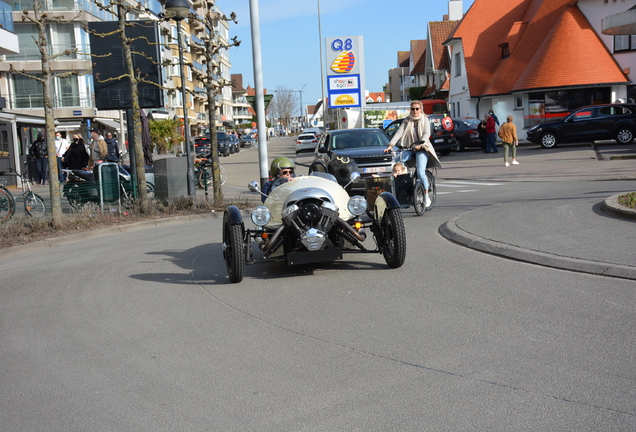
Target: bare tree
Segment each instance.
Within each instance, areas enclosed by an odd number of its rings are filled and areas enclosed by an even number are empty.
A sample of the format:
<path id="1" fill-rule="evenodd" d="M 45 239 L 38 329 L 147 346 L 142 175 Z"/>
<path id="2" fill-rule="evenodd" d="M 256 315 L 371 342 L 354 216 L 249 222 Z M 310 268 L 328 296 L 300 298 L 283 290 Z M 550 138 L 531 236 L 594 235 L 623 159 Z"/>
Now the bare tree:
<path id="1" fill-rule="evenodd" d="M 276 93 L 270 104 L 270 111 L 273 116 L 280 119 L 280 121 L 287 129 L 290 125 L 290 119 L 298 107 L 298 102 L 295 96 L 295 91 L 281 86 L 278 86 L 274 93 Z"/>
<path id="2" fill-rule="evenodd" d="M 218 143 L 215 131 L 216 117 L 216 96 L 222 91 L 223 87 L 231 86 L 232 82 L 221 77 L 218 63 L 215 59 L 221 50 L 240 45 L 240 41 L 235 37 L 228 42 L 222 41 L 219 37 L 217 29 L 221 21 L 237 23 L 236 14 L 232 12 L 229 18 L 216 11 L 214 0 L 207 0 L 205 4 L 195 3 L 192 8 L 205 10 L 204 15 L 191 14 L 190 19 L 204 26 L 205 34 L 201 39 L 202 44 L 195 44 L 195 51 L 204 56 L 207 70 L 204 74 L 193 72 L 194 77 L 199 80 L 206 90 L 208 109 L 208 115 L 210 131 L 210 150 L 212 162 L 213 196 L 215 204 L 220 206 L 223 202 L 223 193 L 220 176 L 220 167 L 218 155 Z"/>
<path id="3" fill-rule="evenodd" d="M 66 78 L 72 75 L 80 75 L 79 71 L 54 72 L 51 67 L 51 62 L 59 57 L 66 56 L 76 53 L 77 49 L 69 50 L 59 53 L 49 53 L 50 46 L 47 36 L 47 26 L 51 23 L 68 23 L 74 21 L 77 16 L 69 20 L 61 16 L 51 16 L 42 10 L 41 0 L 34 0 L 32 16 L 27 10 L 23 11 L 22 20 L 31 22 L 37 27 L 38 37 L 33 41 L 38 47 L 41 58 L 42 73 L 41 77 L 30 74 L 23 70 L 18 71 L 10 64 L 9 73 L 18 74 L 42 83 L 43 103 L 45 118 L 49 181 L 51 200 L 52 225 L 59 226 L 62 221 L 61 193 L 58 181 L 59 175 L 55 145 L 55 130 L 51 82 L 54 77 Z"/>

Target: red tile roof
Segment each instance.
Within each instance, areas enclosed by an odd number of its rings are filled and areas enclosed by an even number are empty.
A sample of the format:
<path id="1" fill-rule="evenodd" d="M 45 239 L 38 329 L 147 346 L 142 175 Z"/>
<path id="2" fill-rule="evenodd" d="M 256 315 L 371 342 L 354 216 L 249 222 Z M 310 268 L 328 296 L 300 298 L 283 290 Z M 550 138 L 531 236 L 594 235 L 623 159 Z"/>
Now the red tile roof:
<path id="1" fill-rule="evenodd" d="M 628 80 L 576 5 L 572 0 L 476 0 L 450 38 L 461 38 L 464 54 L 471 97 L 509 93 L 513 91 L 566 86 L 623 82 Z M 504 42 L 508 44 L 510 56 L 502 59 L 502 46 Z"/>
<path id="2" fill-rule="evenodd" d="M 386 102 L 385 94 L 382 92 L 370 92 L 367 98 L 366 99 L 367 101 L 370 97 L 372 99 L 373 103 L 378 103 L 378 98 L 380 98 L 380 102 Z"/>
<path id="3" fill-rule="evenodd" d="M 427 40 L 411 40 L 410 43 L 411 47 L 410 54 L 411 59 L 412 57 L 412 62 L 410 65 L 411 69 L 409 73 L 410 75 L 421 74 L 425 73 L 426 49 L 427 44 Z"/>
<path id="4" fill-rule="evenodd" d="M 398 51 L 398 67 L 409 67 L 410 56 L 410 52 L 408 51 Z"/>
<path id="5" fill-rule="evenodd" d="M 429 29 L 429 39 L 430 43 L 429 47 L 432 47 L 433 69 L 438 71 L 441 70 L 450 70 L 450 59 L 447 47 L 442 44 L 449 36 L 458 24 L 460 21 L 436 21 L 428 23 Z"/>

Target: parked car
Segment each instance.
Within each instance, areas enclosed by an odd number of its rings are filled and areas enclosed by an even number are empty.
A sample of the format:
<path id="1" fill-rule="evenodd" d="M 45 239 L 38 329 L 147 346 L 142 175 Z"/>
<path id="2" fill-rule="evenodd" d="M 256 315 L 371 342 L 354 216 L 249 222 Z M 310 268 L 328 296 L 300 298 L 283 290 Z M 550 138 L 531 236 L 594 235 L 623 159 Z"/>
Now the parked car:
<path id="1" fill-rule="evenodd" d="M 346 185 L 350 180 L 350 172 L 357 171 L 362 175 L 351 185 L 351 189 L 365 189 L 365 178 L 378 173 L 391 173 L 394 163 L 392 153 L 385 153 L 389 140 L 386 134 L 381 129 L 344 129 L 346 130 L 327 131 L 322 135 L 315 150 L 315 158 L 309 169 L 310 173 L 318 171 L 333 174 L 340 185 Z"/>
<path id="2" fill-rule="evenodd" d="M 242 146 L 245 147 L 249 147 L 253 146 L 256 142 L 256 141 L 252 134 L 250 133 L 246 134 L 245 133 L 242 137 Z"/>
<path id="3" fill-rule="evenodd" d="M 218 131 L 217 134 L 217 138 L 219 154 L 225 156 L 229 156 L 230 154 L 230 144 L 229 140 L 228 135 L 226 132 Z"/>
<path id="4" fill-rule="evenodd" d="M 210 151 L 210 136 L 211 135 L 207 134 L 203 136 L 199 136 L 194 138 L 195 146 L 195 152 L 197 153 L 208 152 Z"/>
<path id="5" fill-rule="evenodd" d="M 544 148 L 553 148 L 562 142 L 588 142 L 600 140 L 615 140 L 620 144 L 629 144 L 633 142 L 636 131 L 636 104 L 622 103 L 624 104 L 608 104 L 587 106 L 579 108 L 562 119 L 555 121 L 541 123 L 527 130 L 525 135 L 529 141 L 539 144 Z"/>
<path id="6" fill-rule="evenodd" d="M 237 136 L 233 134 L 227 134 L 227 138 L 229 143 L 230 151 L 229 149 L 230 154 L 238 153 L 240 150 L 240 143 Z"/>
<path id="7" fill-rule="evenodd" d="M 442 155 L 448 155 L 456 146 L 454 131 L 454 123 L 451 118 L 443 114 L 433 114 L 428 115 L 431 126 L 431 134 L 430 141 L 436 152 Z M 404 120 L 404 118 L 391 122 L 384 130 L 388 137 L 392 138 L 401 124 Z"/>
<path id="8" fill-rule="evenodd" d="M 303 133 L 297 137 L 295 147 L 296 155 L 304 151 L 314 151 L 318 142 L 317 136 L 313 133 Z"/>
<path id="9" fill-rule="evenodd" d="M 478 127 L 481 121 L 475 118 L 458 118 L 454 119 L 455 133 L 456 146 L 454 150 L 458 151 L 462 151 L 466 148 L 471 147 L 476 147 L 480 148 L 485 147 L 485 143 L 482 143 L 479 134 Z"/>

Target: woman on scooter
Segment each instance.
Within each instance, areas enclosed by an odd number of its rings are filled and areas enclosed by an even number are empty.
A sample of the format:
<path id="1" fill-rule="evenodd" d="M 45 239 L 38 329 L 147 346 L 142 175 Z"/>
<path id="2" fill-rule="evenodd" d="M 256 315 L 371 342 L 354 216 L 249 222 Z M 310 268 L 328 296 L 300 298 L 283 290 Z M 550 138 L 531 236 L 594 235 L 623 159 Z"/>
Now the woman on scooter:
<path id="1" fill-rule="evenodd" d="M 400 147 L 407 150 L 402 151 L 400 157 L 400 162 L 405 162 L 415 158 L 417 176 L 423 183 L 425 190 L 425 203 L 426 207 L 430 206 L 431 201 L 428 195 L 429 187 L 428 181 L 426 175 L 426 168 L 431 158 L 431 166 L 442 167 L 433 147 L 429 142 L 430 134 L 430 122 L 427 115 L 423 111 L 423 107 L 420 101 L 411 101 L 410 108 L 410 115 L 403 121 L 390 142 L 385 152 L 391 152 L 393 147 L 400 141 Z"/>

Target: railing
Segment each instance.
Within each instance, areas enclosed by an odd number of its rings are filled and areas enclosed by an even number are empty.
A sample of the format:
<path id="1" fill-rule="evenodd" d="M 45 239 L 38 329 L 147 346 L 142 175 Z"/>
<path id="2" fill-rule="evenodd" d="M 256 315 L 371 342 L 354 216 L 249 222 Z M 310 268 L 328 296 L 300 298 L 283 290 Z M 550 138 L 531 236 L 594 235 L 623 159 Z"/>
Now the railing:
<path id="1" fill-rule="evenodd" d="M 205 113 L 197 113 L 196 118 L 200 120 L 207 120 L 207 114 Z"/>
<path id="2" fill-rule="evenodd" d="M 92 100 L 92 96 L 81 97 L 74 93 L 62 93 L 53 95 L 53 104 L 54 108 L 89 108 L 94 107 Z M 44 96 L 35 94 L 36 95 L 14 95 L 10 97 L 11 109 L 29 109 L 44 108 L 43 97 Z"/>
<path id="3" fill-rule="evenodd" d="M 207 66 L 195 61 L 192 61 L 192 64 L 194 68 L 204 72 L 205 73 L 207 73 Z"/>
<path id="4" fill-rule="evenodd" d="M 106 20 L 107 13 L 101 10 L 90 0 L 48 0 L 41 3 L 42 4 L 43 11 L 85 11 L 103 20 Z M 34 0 L 13 0 L 13 10 L 15 11 L 34 10 Z"/>
<path id="5" fill-rule="evenodd" d="M 89 49 L 88 45 L 84 44 L 75 44 L 70 46 L 59 44 L 51 44 L 47 50 L 49 56 L 60 54 L 67 50 L 77 50 L 76 52 L 72 52 L 68 55 L 59 56 L 54 59 L 55 61 L 62 60 L 70 60 L 75 59 L 90 60 Z M 40 52 L 37 46 L 34 44 L 22 45 L 19 46 L 19 54 L 6 55 L 6 61 L 22 61 L 41 60 Z"/>
<path id="6" fill-rule="evenodd" d="M 12 14 L 12 9 L 10 5 L 1 1 L 0 2 L 0 24 L 6 31 L 14 32 L 14 26 Z"/>

